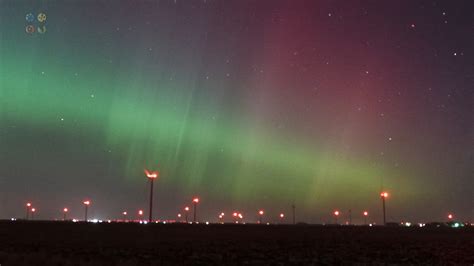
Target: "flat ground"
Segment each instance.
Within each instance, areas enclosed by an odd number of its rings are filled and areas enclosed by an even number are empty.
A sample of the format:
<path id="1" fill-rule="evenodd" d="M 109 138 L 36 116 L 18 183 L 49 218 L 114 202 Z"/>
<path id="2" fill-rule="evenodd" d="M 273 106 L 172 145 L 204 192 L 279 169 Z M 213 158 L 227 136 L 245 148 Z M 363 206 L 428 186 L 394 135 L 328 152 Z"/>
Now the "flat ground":
<path id="1" fill-rule="evenodd" d="M 7 265 L 194 265 L 281 265 L 352 264 L 474 264 L 474 228 L 440 228 L 336 226 L 248 225 L 224 225 L 150 224 L 146 225 L 134 224 L 91 224 L 63 222 L 0 222 L 0 265 Z"/>

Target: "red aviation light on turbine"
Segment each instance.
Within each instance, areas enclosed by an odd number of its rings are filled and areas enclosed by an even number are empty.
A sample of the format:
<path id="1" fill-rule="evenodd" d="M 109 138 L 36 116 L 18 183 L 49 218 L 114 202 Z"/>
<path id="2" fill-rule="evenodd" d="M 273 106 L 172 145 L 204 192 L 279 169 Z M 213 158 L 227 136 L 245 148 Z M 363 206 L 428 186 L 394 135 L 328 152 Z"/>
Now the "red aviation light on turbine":
<path id="1" fill-rule="evenodd" d="M 155 179 L 158 178 L 159 174 L 159 172 L 157 171 L 150 171 L 146 169 L 144 171 L 147 177 L 151 179 Z"/>

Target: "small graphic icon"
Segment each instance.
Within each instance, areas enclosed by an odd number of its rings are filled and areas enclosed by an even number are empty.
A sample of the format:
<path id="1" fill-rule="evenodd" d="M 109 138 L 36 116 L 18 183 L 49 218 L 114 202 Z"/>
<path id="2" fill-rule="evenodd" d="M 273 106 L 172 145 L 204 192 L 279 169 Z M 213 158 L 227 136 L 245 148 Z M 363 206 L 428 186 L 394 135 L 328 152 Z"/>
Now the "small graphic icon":
<path id="1" fill-rule="evenodd" d="M 45 22 L 47 17 L 45 13 L 39 13 L 37 17 L 38 21 L 42 23 Z"/>
<path id="2" fill-rule="evenodd" d="M 31 34 L 35 32 L 35 27 L 32 25 L 27 25 L 25 29 L 28 34 Z"/>
<path id="3" fill-rule="evenodd" d="M 41 34 L 44 34 L 46 31 L 46 26 L 44 25 L 42 26 L 40 28 L 40 25 L 37 29 L 37 32 Z"/>
<path id="4" fill-rule="evenodd" d="M 27 13 L 29 14 L 26 14 L 25 18 L 27 22 L 33 22 L 34 20 L 35 19 L 33 14 L 31 13 Z"/>

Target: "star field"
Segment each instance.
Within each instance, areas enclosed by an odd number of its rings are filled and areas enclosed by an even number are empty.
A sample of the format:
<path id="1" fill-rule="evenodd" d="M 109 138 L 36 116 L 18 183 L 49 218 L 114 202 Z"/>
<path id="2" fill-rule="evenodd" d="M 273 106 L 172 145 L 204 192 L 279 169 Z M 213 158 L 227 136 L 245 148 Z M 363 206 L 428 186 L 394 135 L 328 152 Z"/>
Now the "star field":
<path id="1" fill-rule="evenodd" d="M 39 203 L 39 217 L 52 218 L 66 205 L 80 216 L 82 199 L 91 198 L 94 204 L 90 214 L 102 217 L 113 217 L 145 206 L 147 185 L 143 172 L 144 167 L 160 169 L 160 178 L 156 183 L 156 216 L 171 218 L 195 195 L 202 197 L 202 218 L 212 219 L 221 211 L 265 209 L 269 213 L 289 212 L 294 202 L 303 221 L 328 222 L 334 209 L 380 213 L 379 193 L 382 188 L 390 191 L 390 219 L 436 220 L 451 211 L 463 219 L 473 219 L 474 88 L 472 7 L 470 1 L 407 1 L 390 3 L 386 1 L 172 1 L 0 1 L 0 218 L 22 216 L 24 201 L 29 200 Z M 25 14 L 47 13 L 47 33 L 25 33 Z"/>

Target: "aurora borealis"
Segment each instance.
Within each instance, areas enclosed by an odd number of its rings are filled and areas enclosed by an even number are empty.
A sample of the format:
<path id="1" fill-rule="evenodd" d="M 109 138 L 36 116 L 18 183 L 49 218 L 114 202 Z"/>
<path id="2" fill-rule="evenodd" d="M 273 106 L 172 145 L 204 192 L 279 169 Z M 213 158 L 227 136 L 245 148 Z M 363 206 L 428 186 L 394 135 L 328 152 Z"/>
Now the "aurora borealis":
<path id="1" fill-rule="evenodd" d="M 256 209 L 263 208 L 269 213 L 289 212 L 293 201 L 298 208 L 298 221 L 327 222 L 333 209 L 358 213 L 368 209 L 379 222 L 380 204 L 379 193 L 382 187 L 391 193 L 388 219 L 440 220 L 448 212 L 454 212 L 460 219 L 472 219 L 474 202 L 473 165 L 474 145 L 472 23 L 467 1 L 409 1 L 391 4 L 372 1 L 225 1 L 212 0 L 114 1 L 0 1 L 0 218 L 21 216 L 23 203 L 28 200 L 38 203 L 39 217 L 54 218 L 65 205 L 79 217 L 83 198 L 92 199 L 91 215 L 115 218 L 124 210 L 131 212 L 146 206 L 147 184 L 142 168 L 160 169 L 160 177 L 156 184 L 155 216 L 171 219 L 197 194 L 201 199 L 201 219 L 215 220 L 219 211 L 243 210 L 252 221 Z M 47 33 L 25 33 L 25 13 L 47 13 Z"/>

